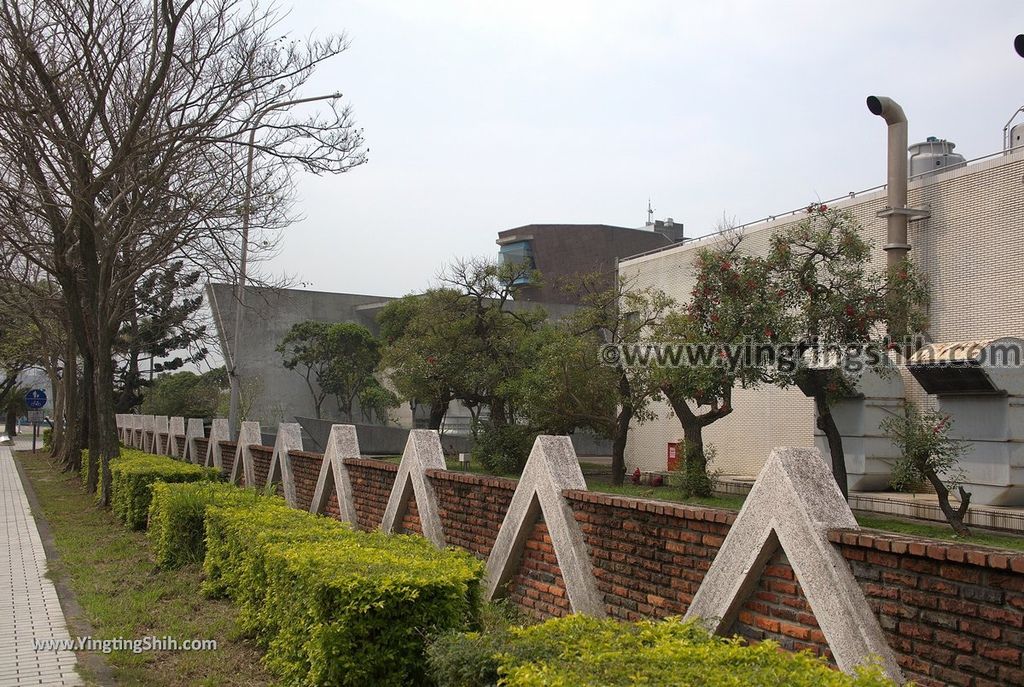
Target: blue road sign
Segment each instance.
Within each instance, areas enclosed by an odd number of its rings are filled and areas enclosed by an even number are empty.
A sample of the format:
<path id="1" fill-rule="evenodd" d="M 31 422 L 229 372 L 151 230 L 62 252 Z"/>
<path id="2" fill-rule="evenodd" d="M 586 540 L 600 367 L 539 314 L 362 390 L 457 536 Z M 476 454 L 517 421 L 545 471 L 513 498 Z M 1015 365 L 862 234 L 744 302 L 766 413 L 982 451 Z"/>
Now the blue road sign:
<path id="1" fill-rule="evenodd" d="M 26 393 L 25 402 L 29 409 L 41 409 L 46 405 L 47 399 L 45 391 L 41 389 L 33 389 Z"/>

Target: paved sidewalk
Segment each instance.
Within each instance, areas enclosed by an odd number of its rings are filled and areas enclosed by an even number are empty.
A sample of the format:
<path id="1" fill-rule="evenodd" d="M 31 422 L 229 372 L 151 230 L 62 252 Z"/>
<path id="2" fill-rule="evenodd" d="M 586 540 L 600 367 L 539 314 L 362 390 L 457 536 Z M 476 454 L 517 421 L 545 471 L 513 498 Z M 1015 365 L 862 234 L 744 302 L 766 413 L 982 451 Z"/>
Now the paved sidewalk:
<path id="1" fill-rule="evenodd" d="M 41 640 L 66 640 L 70 638 L 54 585 L 45 575 L 47 567 L 44 549 L 9 447 L 0 445 L 0 685 L 13 687 L 25 685 L 83 685 L 81 679 L 75 671 L 76 657 L 72 651 L 36 650 L 34 643 Z"/>

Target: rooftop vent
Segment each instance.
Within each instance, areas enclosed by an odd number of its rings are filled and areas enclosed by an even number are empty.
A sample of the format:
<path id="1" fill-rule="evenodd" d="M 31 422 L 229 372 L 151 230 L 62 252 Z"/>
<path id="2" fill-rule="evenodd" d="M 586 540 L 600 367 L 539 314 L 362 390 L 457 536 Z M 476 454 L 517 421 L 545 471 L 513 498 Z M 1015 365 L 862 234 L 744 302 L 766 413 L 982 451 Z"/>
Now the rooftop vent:
<path id="1" fill-rule="evenodd" d="M 950 141 L 931 136 L 923 142 L 911 145 L 908 149 L 910 153 L 909 162 L 909 176 L 914 177 L 929 174 L 965 165 L 965 159 L 962 155 L 952 152 L 956 145 Z"/>

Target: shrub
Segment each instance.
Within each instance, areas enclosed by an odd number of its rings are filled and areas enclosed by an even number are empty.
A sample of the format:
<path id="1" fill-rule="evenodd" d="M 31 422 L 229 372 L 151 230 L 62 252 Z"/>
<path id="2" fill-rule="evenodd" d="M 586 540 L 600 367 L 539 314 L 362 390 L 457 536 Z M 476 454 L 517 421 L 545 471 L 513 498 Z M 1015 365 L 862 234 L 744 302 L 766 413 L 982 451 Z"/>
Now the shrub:
<path id="1" fill-rule="evenodd" d="M 473 458 L 493 474 L 504 475 L 512 475 L 521 473 L 528 458 L 537 434 L 526 427 L 517 425 L 499 426 L 486 425 L 479 434 L 472 452 Z"/>
<path id="2" fill-rule="evenodd" d="M 218 479 L 218 470 L 181 462 L 168 457 L 144 453 L 140 451 L 122 449 L 120 456 L 110 461 L 111 481 L 111 506 L 113 511 L 128 528 L 135 529 L 145 529 L 151 497 L 151 485 L 156 482 L 192 482 Z"/>
<path id="3" fill-rule="evenodd" d="M 204 481 L 200 482 L 178 483 L 156 482 L 151 485 L 152 495 L 149 510 L 148 537 L 153 547 L 157 565 L 165 569 L 176 568 L 188 563 L 204 561 L 205 553 L 205 520 L 207 508 L 218 505 L 254 504 L 260 497 L 254 490 L 239 488 L 231 484 Z"/>
<path id="4" fill-rule="evenodd" d="M 482 564 L 464 552 L 438 550 L 421 537 L 355 532 L 336 521 L 288 508 L 276 499 L 251 507 L 210 507 L 207 516 L 206 590 L 228 594 L 239 606 L 239 623 L 267 650 L 263 661 L 289 685 L 427 685 L 424 640 L 429 633 L 467 628 L 477 615 Z"/>
<path id="5" fill-rule="evenodd" d="M 831 669 L 825 661 L 808 653 L 784 653 L 770 640 L 751 647 L 738 638 L 726 639 L 710 635 L 698 625 L 675 618 L 634 623 L 572 616 L 525 628 L 514 628 L 499 636 L 470 633 L 449 637 L 443 662 L 438 662 L 439 651 L 431 649 L 431 672 L 439 687 L 464 687 L 502 684 L 511 687 L 538 687 L 664 685 L 685 685 L 689 687 L 736 687 L 767 684 L 789 687 L 878 687 L 892 685 L 876 666 L 865 668 L 852 677 Z M 453 664 L 457 660 L 478 671 L 473 677 Z"/>
<path id="6" fill-rule="evenodd" d="M 47 428 L 42 431 L 41 439 L 42 437 L 42 445 L 44 450 L 48 451 L 52 450 L 53 436 L 53 428 Z"/>
<path id="7" fill-rule="evenodd" d="M 970 503 L 971 495 L 962 485 L 964 474 L 959 465 L 959 458 L 966 452 L 966 442 L 950 437 L 951 418 L 935 411 L 919 411 L 914 404 L 907 403 L 902 416 L 891 416 L 881 420 L 880 429 L 892 437 L 892 441 L 901 451 L 901 457 L 892 468 L 892 485 L 898 490 L 914 483 L 926 482 L 935 490 L 940 509 L 957 535 L 967 536 L 971 533 L 964 522 Z M 950 492 L 959 491 L 960 505 L 954 509 L 950 502 Z"/>

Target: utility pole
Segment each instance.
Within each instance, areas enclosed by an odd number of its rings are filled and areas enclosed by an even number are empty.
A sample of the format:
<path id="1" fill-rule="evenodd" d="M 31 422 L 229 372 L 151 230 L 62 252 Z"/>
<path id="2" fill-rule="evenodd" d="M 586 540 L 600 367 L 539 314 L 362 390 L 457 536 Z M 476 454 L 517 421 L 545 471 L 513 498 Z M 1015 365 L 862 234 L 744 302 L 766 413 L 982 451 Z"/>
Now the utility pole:
<path id="1" fill-rule="evenodd" d="M 242 218 L 242 236 L 238 278 L 235 297 L 235 324 L 230 359 L 225 361 L 228 369 L 230 388 L 229 432 L 232 440 L 237 440 L 240 427 L 240 381 L 237 374 L 237 363 L 242 333 L 245 302 L 245 289 L 249 233 L 251 214 L 252 188 L 256 133 L 263 117 L 270 112 L 300 104 L 339 98 L 341 94 L 336 92 L 331 94 L 285 101 L 271 104 L 260 111 L 255 117 L 249 136 L 247 158 L 245 188 L 245 199 Z"/>

